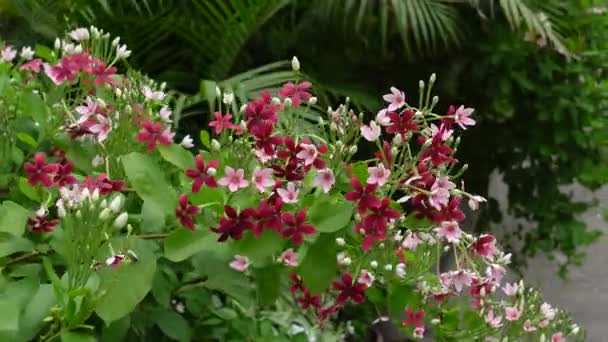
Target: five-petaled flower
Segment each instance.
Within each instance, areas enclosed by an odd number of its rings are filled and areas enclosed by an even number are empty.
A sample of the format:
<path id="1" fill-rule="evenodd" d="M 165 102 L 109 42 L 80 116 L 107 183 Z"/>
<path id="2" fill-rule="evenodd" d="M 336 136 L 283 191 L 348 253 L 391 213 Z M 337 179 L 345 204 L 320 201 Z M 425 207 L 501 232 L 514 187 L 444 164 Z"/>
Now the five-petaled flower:
<path id="1" fill-rule="evenodd" d="M 381 134 L 381 129 L 379 125 L 374 121 L 372 120 L 369 125 L 362 125 L 360 129 L 361 133 L 362 136 L 368 141 L 373 142 L 377 140 L 380 136 Z"/>
<path id="2" fill-rule="evenodd" d="M 45 208 L 40 208 L 35 214 L 34 216 L 28 218 L 28 225 L 32 232 L 38 233 L 43 232 L 49 232 L 53 230 L 56 226 L 59 220 L 55 219 L 50 219 L 48 210 Z"/>
<path id="3" fill-rule="evenodd" d="M 200 213 L 200 208 L 196 206 L 189 204 L 187 195 L 183 194 L 179 198 L 179 204 L 175 212 L 177 217 L 182 225 L 190 229 L 191 230 L 195 230 L 194 221 L 194 217 Z"/>
<path id="4" fill-rule="evenodd" d="M 249 182 L 244 178 L 244 170 L 242 169 L 234 170 L 231 166 L 226 166 L 224 172 L 224 177 L 218 180 L 217 183 L 223 186 L 227 186 L 232 193 L 242 188 L 245 188 L 249 186 Z"/>
<path id="5" fill-rule="evenodd" d="M 454 114 L 454 120 L 462 129 L 466 129 L 466 126 L 471 126 L 475 125 L 476 121 L 470 117 L 472 114 L 474 110 L 473 108 L 465 108 L 465 107 L 461 105 L 456 111 Z"/>
<path id="6" fill-rule="evenodd" d="M 345 193 L 344 197 L 349 201 L 357 201 L 358 212 L 362 214 L 369 209 L 379 206 L 381 202 L 374 194 L 378 184 L 368 184 L 364 187 L 354 176 L 351 180 L 351 185 L 355 191 Z"/>
<path id="7" fill-rule="evenodd" d="M 496 252 L 496 240 L 494 236 L 487 234 L 483 234 L 474 242 L 472 246 L 472 250 L 478 255 L 482 257 L 486 258 L 492 261 Z"/>
<path id="8" fill-rule="evenodd" d="M 302 208 L 296 215 L 289 213 L 281 213 L 281 219 L 284 225 L 282 232 L 282 236 L 285 238 L 290 238 L 294 244 L 297 246 L 301 245 L 302 241 L 304 235 L 310 235 L 315 233 L 316 229 L 312 225 L 305 223 L 306 217 L 306 211 Z"/>
<path id="9" fill-rule="evenodd" d="M 255 215 L 255 210 L 248 208 L 238 213 L 233 207 L 226 205 L 224 208 L 225 215 L 220 218 L 219 226 L 211 228 L 212 231 L 221 235 L 218 239 L 219 242 L 226 241 L 229 237 L 235 240 L 239 240 L 242 238 L 244 231 L 254 229 L 254 223 L 251 218 Z"/>
<path id="10" fill-rule="evenodd" d="M 295 183 L 291 182 L 290 181 L 287 185 L 287 189 L 280 188 L 276 189 L 277 194 L 280 196 L 281 200 L 285 203 L 297 203 L 298 199 L 299 190 L 296 187 Z"/>
<path id="11" fill-rule="evenodd" d="M 420 327 L 424 327 L 424 323 L 423 320 L 425 315 L 424 311 L 414 311 L 410 308 L 406 308 L 404 312 L 405 312 L 406 317 L 404 321 L 403 320 L 403 325 L 408 326 Z"/>
<path id="12" fill-rule="evenodd" d="M 257 166 L 254 170 L 252 178 L 252 182 L 258 191 L 262 192 L 266 192 L 266 188 L 274 185 L 275 183 L 271 177 L 274 171 L 270 168 L 261 169 Z"/>
<path id="13" fill-rule="evenodd" d="M 322 187 L 324 193 L 328 193 L 331 189 L 333 185 L 335 182 L 335 178 L 332 170 L 328 168 L 317 171 L 317 174 L 314 179 L 313 184 L 313 185 Z"/>
<path id="14" fill-rule="evenodd" d="M 397 110 L 405 105 L 405 93 L 395 87 L 391 87 L 390 89 L 391 93 L 383 95 L 383 99 L 387 102 L 389 103 L 388 110 L 389 111 L 393 111 Z"/>
<path id="15" fill-rule="evenodd" d="M 296 85 L 291 82 L 284 84 L 282 89 L 277 94 L 282 97 L 290 97 L 294 106 L 299 106 L 302 100 L 307 101 L 313 96 L 307 90 L 313 85 L 309 82 L 305 81 Z"/>
<path id="16" fill-rule="evenodd" d="M 192 186 L 192 192 L 195 193 L 199 192 L 203 184 L 207 185 L 209 187 L 214 188 L 218 186 L 213 174 L 219 165 L 219 162 L 216 160 L 211 160 L 206 166 L 203 156 L 199 154 L 195 158 L 195 164 L 196 168 L 190 169 L 185 170 L 185 175 L 193 179 L 194 179 Z"/>
<path id="17" fill-rule="evenodd" d="M 233 269 L 239 272 L 245 272 L 248 268 L 250 264 L 249 258 L 245 256 L 235 255 L 234 260 L 230 262 L 229 266 Z"/>
<path id="18" fill-rule="evenodd" d="M 26 162 L 24 165 L 24 169 L 28 175 L 28 184 L 34 186 L 40 184 L 45 187 L 49 187 L 53 184 L 53 180 L 50 175 L 58 172 L 60 166 L 56 163 L 46 164 L 46 155 L 43 153 L 36 153 L 34 159 L 34 163 Z"/>
<path id="19" fill-rule="evenodd" d="M 336 303 L 340 305 L 346 303 L 349 299 L 358 304 L 364 303 L 365 299 L 364 294 L 367 289 L 367 285 L 358 282 L 353 284 L 353 277 L 348 273 L 346 272 L 342 274 L 340 281 L 334 281 L 332 284 L 333 288 L 339 291 L 339 293 L 336 299 Z"/>
<path id="20" fill-rule="evenodd" d="M 368 172 L 369 176 L 367 180 L 367 184 L 376 184 L 380 186 L 384 185 L 388 180 L 391 174 L 390 170 L 386 169 L 382 163 L 377 166 L 373 167 L 368 167 Z"/>
<path id="21" fill-rule="evenodd" d="M 444 238 L 450 243 L 457 243 L 460 239 L 462 235 L 462 232 L 457 222 L 455 221 L 445 221 L 440 224 L 440 227 L 435 229 L 438 238 Z"/>
<path id="22" fill-rule="evenodd" d="M 144 120 L 141 125 L 141 129 L 137 139 L 140 142 L 147 142 L 147 151 L 152 152 L 157 144 L 167 145 L 171 144 L 174 134 L 170 130 L 170 128 L 164 128 L 160 122 L 155 122 L 148 120 Z"/>
<path id="23" fill-rule="evenodd" d="M 228 129 L 235 129 L 235 127 L 240 127 L 232 122 L 231 119 L 232 119 L 232 115 L 228 113 L 225 115 L 221 115 L 223 114 L 219 112 L 215 112 L 214 114 L 215 120 L 209 122 L 209 126 L 214 128 L 216 134 L 220 134 L 223 130 Z"/>
<path id="24" fill-rule="evenodd" d="M 418 130 L 418 127 L 414 121 L 413 121 L 415 113 L 411 110 L 407 109 L 401 113 L 393 112 L 389 112 L 388 116 L 390 119 L 392 124 L 386 128 L 386 132 L 392 134 L 400 134 L 403 140 L 405 140 L 405 134 L 408 132 L 414 132 Z"/>
<path id="25" fill-rule="evenodd" d="M 73 185 L 77 183 L 77 179 L 71 174 L 74 168 L 74 164 L 70 161 L 66 159 L 62 159 L 60 162 L 55 175 L 53 181 L 57 186 L 62 187 Z"/>

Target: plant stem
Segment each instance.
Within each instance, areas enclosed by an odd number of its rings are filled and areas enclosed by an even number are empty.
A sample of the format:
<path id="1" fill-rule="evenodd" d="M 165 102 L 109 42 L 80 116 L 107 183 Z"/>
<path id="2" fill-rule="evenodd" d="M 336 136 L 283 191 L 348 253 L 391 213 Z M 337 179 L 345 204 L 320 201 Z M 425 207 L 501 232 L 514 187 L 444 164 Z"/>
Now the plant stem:
<path id="1" fill-rule="evenodd" d="M 151 239 L 149 240 L 158 239 L 162 239 L 166 238 L 169 234 L 165 233 L 158 233 L 154 234 L 147 234 L 133 235 L 133 237 L 143 239 Z"/>
<path id="2" fill-rule="evenodd" d="M 5 266 L 7 266 L 36 257 L 40 255 L 40 253 L 41 252 L 35 251 L 13 258 L 15 259 L 8 260 L 5 264 Z"/>

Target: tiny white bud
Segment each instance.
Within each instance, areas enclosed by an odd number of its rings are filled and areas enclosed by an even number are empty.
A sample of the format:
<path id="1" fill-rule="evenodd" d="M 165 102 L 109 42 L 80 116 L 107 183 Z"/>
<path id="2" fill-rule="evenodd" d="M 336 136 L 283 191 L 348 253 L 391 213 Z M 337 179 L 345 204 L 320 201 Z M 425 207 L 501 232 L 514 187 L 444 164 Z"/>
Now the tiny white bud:
<path id="1" fill-rule="evenodd" d="M 440 319 L 436 318 L 435 318 L 431 320 L 431 324 L 436 325 L 440 323 Z"/>
<path id="2" fill-rule="evenodd" d="M 217 151 L 219 151 L 221 149 L 221 145 L 218 140 L 214 139 L 212 139 L 211 144 L 212 150 Z"/>
<path id="3" fill-rule="evenodd" d="M 223 103 L 228 104 L 226 105 L 231 105 L 234 100 L 234 94 L 231 92 L 225 92 L 223 96 Z"/>
<path id="4" fill-rule="evenodd" d="M 207 169 L 207 174 L 211 176 L 214 176 L 216 174 L 217 170 L 215 168 L 211 167 Z"/>
<path id="5" fill-rule="evenodd" d="M 271 101 L 271 104 L 277 106 L 275 105 L 279 105 L 281 102 L 281 101 L 278 97 L 273 97 Z"/>
<path id="6" fill-rule="evenodd" d="M 75 45 L 74 52 L 77 53 L 82 53 L 83 49 L 81 45 L 80 44 L 76 46 Z"/>
<path id="7" fill-rule="evenodd" d="M 63 218 L 67 215 L 65 208 L 63 206 L 59 206 L 57 209 L 58 217 Z"/>
<path id="8" fill-rule="evenodd" d="M 336 238 L 336 240 L 335 240 L 337 244 L 337 245 L 342 246 L 346 245 L 345 244 L 345 240 L 342 238 Z"/>
<path id="9" fill-rule="evenodd" d="M 123 205 L 122 196 L 118 195 L 111 201 L 109 205 L 109 209 L 113 211 L 115 213 L 119 213 L 121 210 Z"/>
<path id="10" fill-rule="evenodd" d="M 126 225 L 128 218 L 128 214 L 127 212 L 123 212 L 114 220 L 113 227 L 117 229 L 121 229 L 122 228 Z"/>
<path id="11" fill-rule="evenodd" d="M 314 105 L 316 104 L 318 100 L 317 97 L 313 97 L 315 96 L 311 97 L 308 101 L 308 102 L 310 105 Z"/>
<path id="12" fill-rule="evenodd" d="M 100 197 L 100 193 L 99 188 L 96 188 L 93 192 L 91 198 L 92 201 L 96 202 L 98 201 Z"/>
<path id="13" fill-rule="evenodd" d="M 398 148 L 394 146 L 391 148 L 391 152 L 392 156 L 394 156 L 398 154 Z"/>
<path id="14" fill-rule="evenodd" d="M 349 148 L 349 153 L 353 155 L 358 151 L 358 149 L 357 145 L 354 145 Z"/>
<path id="15" fill-rule="evenodd" d="M 54 42 L 54 48 L 56 49 L 60 49 L 61 47 L 61 40 L 58 38 L 56 38 Z"/>
<path id="16" fill-rule="evenodd" d="M 370 264 L 371 268 L 375 269 L 376 268 L 378 267 L 378 262 L 375 260 L 371 261 Z"/>
<path id="17" fill-rule="evenodd" d="M 384 248 L 385 246 L 385 244 L 384 243 L 380 243 L 379 246 L 379 248 Z"/>
<path id="18" fill-rule="evenodd" d="M 419 88 L 421 88 L 421 89 L 425 87 L 425 82 L 422 80 L 420 80 L 419 83 Z"/>
<path id="19" fill-rule="evenodd" d="M 108 208 L 104 208 L 99 215 L 99 219 L 102 219 L 100 220 L 105 221 L 109 219 L 112 211 Z"/>
<path id="20" fill-rule="evenodd" d="M 106 102 L 102 99 L 98 97 L 97 99 L 96 97 L 96 103 L 102 108 L 106 108 L 107 106 Z"/>
<path id="21" fill-rule="evenodd" d="M 117 98 L 118 97 L 120 98 L 122 95 L 122 91 L 121 89 L 117 87 L 115 90 L 115 94 Z"/>
<path id="22" fill-rule="evenodd" d="M 100 208 L 106 208 L 108 205 L 107 200 L 105 199 L 103 199 L 100 204 Z"/>
<path id="23" fill-rule="evenodd" d="M 437 96 L 433 96 L 432 99 L 432 104 L 433 106 L 437 104 L 439 100 L 439 97 Z"/>
<path id="24" fill-rule="evenodd" d="M 384 267 L 385 270 L 388 271 L 392 271 L 393 267 L 391 264 L 386 264 Z"/>
<path id="25" fill-rule="evenodd" d="M 116 47 L 119 43 L 120 41 L 120 37 L 116 37 L 112 42 L 112 44 L 111 42 L 112 47 Z"/>
<path id="26" fill-rule="evenodd" d="M 219 87 L 217 86 L 215 87 L 216 97 L 220 98 L 221 96 L 221 91 Z"/>
<path id="27" fill-rule="evenodd" d="M 300 69 L 300 63 L 297 57 L 295 55 L 292 59 L 291 64 L 293 70 L 295 71 L 299 71 Z"/>
<path id="28" fill-rule="evenodd" d="M 291 98 L 287 97 L 289 98 L 285 98 L 284 103 L 285 106 L 288 107 L 292 106 L 292 102 L 293 103 Z"/>
<path id="29" fill-rule="evenodd" d="M 336 123 L 332 122 L 330 125 L 330 130 L 333 131 L 337 131 L 337 127 Z"/>
<path id="30" fill-rule="evenodd" d="M 436 74 L 434 73 L 432 73 L 429 80 L 429 83 L 432 84 L 436 81 Z"/>
<path id="31" fill-rule="evenodd" d="M 246 108 L 247 108 L 247 104 L 243 104 L 240 108 L 240 112 L 242 113 L 245 112 Z"/>
<path id="32" fill-rule="evenodd" d="M 396 134 L 392 140 L 393 145 L 396 146 L 400 146 L 402 143 L 403 142 L 401 134 Z"/>

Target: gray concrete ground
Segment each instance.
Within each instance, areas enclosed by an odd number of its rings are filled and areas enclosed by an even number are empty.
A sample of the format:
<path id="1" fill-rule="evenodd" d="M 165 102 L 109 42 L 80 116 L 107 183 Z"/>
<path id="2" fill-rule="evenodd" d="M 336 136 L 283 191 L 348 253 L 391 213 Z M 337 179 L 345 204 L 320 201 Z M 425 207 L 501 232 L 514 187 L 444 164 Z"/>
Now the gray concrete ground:
<path id="1" fill-rule="evenodd" d="M 608 237 L 608 223 L 602 219 L 602 215 L 608 210 L 608 185 L 593 193 L 581 187 L 573 186 L 564 189 L 568 193 L 572 193 L 575 199 L 588 200 L 595 198 L 599 200 L 599 206 L 589 210 L 582 215 L 582 219 L 591 227 L 602 230 L 607 234 L 586 249 L 588 255 L 581 267 L 574 267 L 570 270 L 568 282 L 563 280 L 557 275 L 556 262 L 547 260 L 545 256 L 538 256 L 530 260 L 525 276 L 528 282 L 543 290 L 546 300 L 554 305 L 565 309 L 572 313 L 573 317 L 587 330 L 587 342 L 608 342 L 608 251 L 607 247 Z M 502 204 L 506 203 L 507 187 L 501 182 L 500 177 L 495 176 L 490 183 L 490 192 L 494 197 L 499 198 Z"/>

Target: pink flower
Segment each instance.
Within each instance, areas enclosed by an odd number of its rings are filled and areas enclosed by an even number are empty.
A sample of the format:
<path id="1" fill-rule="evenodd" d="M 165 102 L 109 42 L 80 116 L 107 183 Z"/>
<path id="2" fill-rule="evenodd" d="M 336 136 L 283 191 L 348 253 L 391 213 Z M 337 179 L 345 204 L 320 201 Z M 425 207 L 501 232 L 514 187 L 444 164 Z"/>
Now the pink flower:
<path id="1" fill-rule="evenodd" d="M 543 328 L 547 327 L 548 326 L 550 322 L 548 320 L 544 319 L 542 320 L 538 323 L 538 327 Z"/>
<path id="2" fill-rule="evenodd" d="M 502 316 L 495 316 L 494 312 L 491 308 L 487 313 L 485 317 L 485 320 L 491 327 L 496 329 L 502 326 Z"/>
<path id="3" fill-rule="evenodd" d="M 414 330 L 413 334 L 415 338 L 417 338 L 422 339 L 424 336 L 425 328 L 423 327 L 416 327 Z"/>
<path id="4" fill-rule="evenodd" d="M 283 252 L 279 258 L 280 262 L 287 266 L 296 267 L 299 265 L 297 259 L 297 253 L 293 252 L 293 249 L 289 248 Z"/>
<path id="5" fill-rule="evenodd" d="M 224 177 L 218 180 L 218 184 L 223 186 L 227 186 L 231 192 L 234 192 L 241 188 L 245 188 L 249 185 L 248 181 L 244 179 L 244 170 L 242 169 L 234 170 L 231 166 L 226 166 L 224 172 Z"/>
<path id="6" fill-rule="evenodd" d="M 318 171 L 316 176 L 313 182 L 313 185 L 318 186 L 319 186 L 323 189 L 324 193 L 328 193 L 331 189 L 333 185 L 335 182 L 335 178 L 332 170 L 328 168 L 321 170 Z"/>
<path id="7" fill-rule="evenodd" d="M 369 125 L 362 125 L 360 129 L 361 133 L 361 134 L 366 140 L 371 142 L 376 141 L 379 137 L 381 133 L 381 129 L 376 122 L 372 120 Z"/>
<path id="8" fill-rule="evenodd" d="M 431 137 L 433 138 L 438 135 L 441 135 L 440 138 L 443 141 L 445 141 L 451 137 L 453 133 L 453 130 L 449 129 L 446 128 L 443 124 L 439 127 L 438 128 L 435 124 L 431 124 L 430 126 L 431 132 Z"/>
<path id="9" fill-rule="evenodd" d="M 449 202 L 450 194 L 449 190 L 444 188 L 436 188 L 431 190 L 431 193 L 428 199 L 429 204 L 434 208 L 439 211 L 442 209 L 442 206 L 446 206 Z"/>
<path id="10" fill-rule="evenodd" d="M 476 121 L 470 117 L 472 114 L 474 110 L 473 108 L 465 108 L 465 107 L 461 105 L 456 111 L 454 115 L 454 120 L 462 129 L 466 129 L 466 126 L 472 126 L 476 124 Z"/>
<path id="11" fill-rule="evenodd" d="M 479 207 L 479 203 L 482 202 L 486 202 L 487 200 L 481 196 L 476 196 L 478 195 L 470 197 L 470 198 L 468 202 L 468 206 L 469 206 L 471 210 L 477 210 Z"/>
<path id="12" fill-rule="evenodd" d="M 435 228 L 436 233 L 438 238 L 445 238 L 448 242 L 453 243 L 457 243 L 460 239 L 462 235 L 462 232 L 457 222 L 455 221 L 445 221 L 441 223 L 439 228 Z"/>
<path id="13" fill-rule="evenodd" d="M 371 273 L 366 270 L 361 270 L 358 280 L 358 283 L 363 284 L 368 287 L 371 287 L 375 279 L 375 278 L 372 273 Z"/>
<path id="14" fill-rule="evenodd" d="M 486 234 L 482 234 L 478 239 L 472 246 L 472 248 L 477 255 L 484 257 L 492 261 L 496 252 L 496 239 L 492 235 Z"/>
<path id="15" fill-rule="evenodd" d="M 42 65 L 42 60 L 38 58 L 37 58 L 23 64 L 19 67 L 19 70 L 29 70 L 35 73 L 39 73 L 41 69 Z"/>
<path id="16" fill-rule="evenodd" d="M 154 91 L 148 86 L 144 86 L 143 89 L 144 96 L 147 100 L 156 101 L 162 101 L 165 97 L 165 96 L 164 92 L 160 91 Z"/>
<path id="17" fill-rule="evenodd" d="M 388 113 L 387 109 L 381 109 L 377 114 L 375 120 L 379 125 L 384 126 L 389 126 L 392 124 L 391 119 L 388 115 Z"/>
<path id="18" fill-rule="evenodd" d="M 487 267 L 486 272 L 487 277 L 489 278 L 491 282 L 498 285 L 506 273 L 506 271 L 504 267 L 500 265 L 496 264 L 492 264 Z"/>
<path id="19" fill-rule="evenodd" d="M 220 134 L 224 129 L 230 129 L 234 128 L 234 125 L 231 120 L 232 116 L 231 114 L 227 114 L 223 116 L 221 112 L 215 112 L 214 114 L 215 120 L 209 122 L 209 126 L 214 128 L 216 134 Z"/>
<path id="20" fill-rule="evenodd" d="M 416 233 L 409 232 L 407 236 L 405 238 L 401 245 L 403 248 L 414 251 L 418 245 L 422 242 Z"/>
<path id="21" fill-rule="evenodd" d="M 250 264 L 249 258 L 245 256 L 235 255 L 234 260 L 230 262 L 229 266 L 233 269 L 239 272 L 245 272 L 248 268 Z"/>
<path id="22" fill-rule="evenodd" d="M 541 312 L 546 319 L 550 321 L 554 319 L 556 314 L 556 310 L 549 304 L 545 302 L 546 303 L 541 304 L 540 309 Z"/>
<path id="23" fill-rule="evenodd" d="M 256 149 L 254 153 L 255 155 L 261 163 L 265 163 L 271 160 L 275 156 L 267 154 L 264 149 Z"/>
<path id="24" fill-rule="evenodd" d="M 125 258 L 125 255 L 121 254 L 115 254 L 117 255 L 113 255 L 106 259 L 105 264 L 108 266 L 118 267 L 121 265 Z"/>
<path id="25" fill-rule="evenodd" d="M 295 183 L 291 182 L 289 182 L 287 186 L 287 189 L 279 188 L 276 190 L 277 194 L 281 197 L 281 200 L 285 203 L 297 203 L 298 199 L 299 191 L 296 187 Z"/>
<path id="26" fill-rule="evenodd" d="M 77 121 L 78 124 L 81 124 L 87 121 L 92 115 L 96 113 L 97 109 L 97 103 L 93 98 L 89 97 L 87 97 L 86 101 L 86 105 L 82 105 L 75 107 L 75 111 L 79 114 L 80 114 L 80 118 Z"/>
<path id="27" fill-rule="evenodd" d="M 516 307 L 506 307 L 505 310 L 505 319 L 509 321 L 515 321 L 517 320 L 521 317 L 522 313 L 523 312 Z"/>
<path id="28" fill-rule="evenodd" d="M 472 281 L 471 275 L 468 271 L 464 270 L 460 270 L 460 271 L 451 272 L 451 282 L 454 286 L 457 291 L 457 292 L 461 292 L 463 288 L 463 287 L 471 285 Z"/>
<path id="29" fill-rule="evenodd" d="M 89 127 L 89 131 L 97 136 L 97 141 L 100 143 L 107 139 L 109 133 L 112 129 L 111 123 L 109 119 L 102 115 L 97 115 L 97 122 Z M 172 139 L 172 134 L 171 137 Z"/>
<path id="30" fill-rule="evenodd" d="M 313 85 L 309 82 L 303 82 L 297 85 L 291 82 L 287 82 L 289 83 L 284 84 L 282 89 L 278 92 L 278 96 L 291 98 L 294 106 L 299 106 L 302 100 L 307 101 L 313 96 L 307 90 Z"/>
<path id="31" fill-rule="evenodd" d="M 502 289 L 506 296 L 515 296 L 517 293 L 519 289 L 517 282 L 512 284 L 508 283 Z"/>
<path id="32" fill-rule="evenodd" d="M 10 62 L 16 57 L 17 53 L 17 51 L 11 46 L 5 46 L 0 52 L 1 58 L 3 62 Z"/>
<path id="33" fill-rule="evenodd" d="M 376 184 L 379 186 L 381 186 L 385 184 L 390 176 L 391 173 L 390 170 L 386 169 L 383 164 L 379 164 L 378 166 L 374 167 L 369 167 L 368 170 L 369 176 L 367 180 L 368 185 L 369 184 Z"/>
<path id="34" fill-rule="evenodd" d="M 404 92 L 401 91 L 395 87 L 390 87 L 391 93 L 384 95 L 383 98 L 385 101 L 389 103 L 388 110 L 389 111 L 393 111 L 397 110 L 403 106 L 405 105 L 405 96 Z"/>
<path id="35" fill-rule="evenodd" d="M 252 178 L 252 182 L 257 189 L 262 193 L 266 192 L 266 188 L 274 185 L 275 183 L 271 177 L 274 171 L 269 168 L 261 169 L 257 166 L 254 170 Z"/>
<path id="36" fill-rule="evenodd" d="M 315 146 L 311 144 L 301 143 L 300 146 L 303 149 L 295 155 L 297 158 L 303 160 L 305 165 L 312 165 L 317 157 L 319 155 Z"/>
<path id="37" fill-rule="evenodd" d="M 537 330 L 537 328 L 533 325 L 532 324 L 530 320 L 529 319 L 525 321 L 523 325 L 523 329 L 527 332 L 532 332 Z"/>
<path id="38" fill-rule="evenodd" d="M 551 337 L 551 342 L 564 342 L 566 341 L 561 332 L 556 332 L 558 333 L 554 333 Z"/>
<path id="39" fill-rule="evenodd" d="M 148 153 L 153 151 L 157 144 L 169 145 L 173 139 L 174 133 L 172 133 L 168 127 L 163 130 L 161 123 L 147 120 L 141 124 L 141 129 L 139 134 L 137 137 L 137 141 L 142 142 L 147 142 L 147 149 Z"/>
<path id="40" fill-rule="evenodd" d="M 159 115 L 162 121 L 163 121 L 166 123 L 170 123 L 172 122 L 171 118 L 172 112 L 173 111 L 169 110 L 168 106 L 164 106 L 160 109 L 159 114 Z"/>

